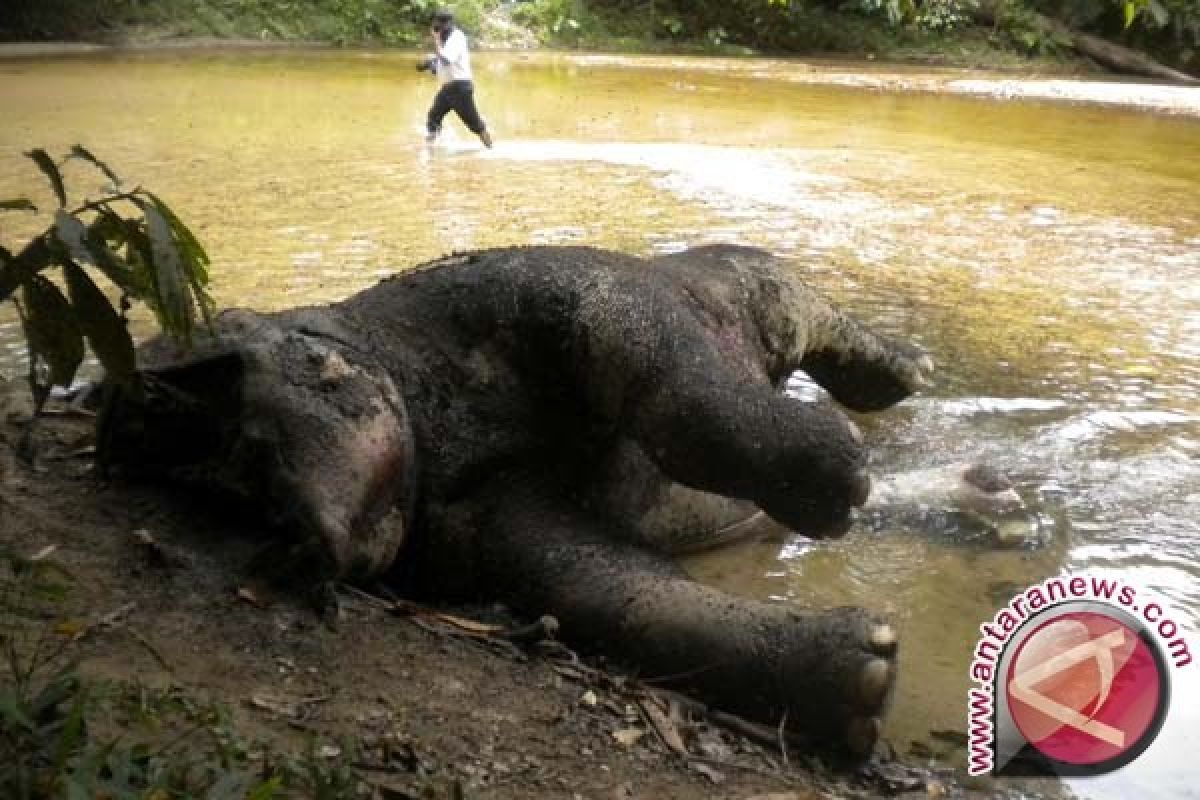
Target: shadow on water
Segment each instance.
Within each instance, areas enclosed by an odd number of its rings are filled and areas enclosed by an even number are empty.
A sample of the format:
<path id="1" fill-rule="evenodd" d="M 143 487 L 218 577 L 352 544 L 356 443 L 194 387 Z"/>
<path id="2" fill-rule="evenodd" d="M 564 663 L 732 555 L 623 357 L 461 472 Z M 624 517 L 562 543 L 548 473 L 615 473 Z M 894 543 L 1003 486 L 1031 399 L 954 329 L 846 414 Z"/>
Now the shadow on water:
<path id="1" fill-rule="evenodd" d="M 1200 123 L 1127 112 L 837 88 L 806 84 L 803 64 L 486 55 L 478 58 L 480 104 L 499 140 L 489 153 L 455 123 L 432 149 L 422 143 L 421 119 L 435 86 L 412 69 L 412 54 L 289 52 L 269 55 L 148 55 L 0 63 L 6 122 L 0 129 L 0 183 L 8 196 L 29 191 L 40 179 L 20 151 L 85 143 L 126 175 L 159 189 L 206 242 L 214 258 L 217 301 L 268 309 L 338 299 L 397 270 L 455 249 L 522 243 L 588 243 L 642 253 L 666 252 L 713 240 L 757 244 L 791 256 L 814 284 L 865 321 L 925 345 L 941 366 L 938 386 L 889 412 L 859 420 L 873 448 L 872 467 L 880 475 L 961 460 L 986 460 L 1010 472 L 1034 511 L 1041 535 L 1033 546 L 1006 549 L 928 529 L 859 525 L 842 541 L 750 545 L 692 561 L 694 572 L 733 591 L 802 604 L 859 604 L 893 615 L 904 634 L 901 681 L 888 732 L 897 749 L 961 763 L 955 738 L 930 731 L 963 731 L 968 659 L 980 624 L 1018 588 L 1068 568 L 1110 572 L 1162 596 L 1199 651 L 1200 565 L 1200 246 Z M 1174 711 L 1156 745 L 1130 769 L 1072 789 L 1087 797 L 1178 797 L 1199 778 L 1190 732 L 1200 723 L 1200 681 L 1194 668 L 1176 674 Z M 21 370 L 15 319 L 0 311 L 0 369 Z M 0 216 L 0 243 L 10 246 L 32 233 L 39 219 Z"/>

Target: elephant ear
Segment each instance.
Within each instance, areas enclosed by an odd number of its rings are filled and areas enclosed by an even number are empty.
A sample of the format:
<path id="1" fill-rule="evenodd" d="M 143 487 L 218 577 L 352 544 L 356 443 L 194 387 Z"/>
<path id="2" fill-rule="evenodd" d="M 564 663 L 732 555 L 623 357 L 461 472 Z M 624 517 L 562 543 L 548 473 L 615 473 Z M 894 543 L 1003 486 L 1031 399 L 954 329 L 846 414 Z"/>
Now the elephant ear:
<path id="1" fill-rule="evenodd" d="M 376 575 L 390 568 L 407 536 L 415 490 L 415 445 L 405 403 L 384 371 L 348 357 L 324 341 L 292 333 L 275 347 L 257 355 L 247 375 L 244 414 L 270 428 L 265 439 L 261 433 L 269 428 L 255 426 L 245 434 L 254 448 L 275 450 L 280 466 L 273 479 L 271 506 L 281 522 L 294 524 L 312 547 L 316 547 L 333 576 L 363 578 Z M 314 368 L 299 376 L 287 369 L 301 357 Z"/>
<path id="2" fill-rule="evenodd" d="M 105 463 L 144 473 L 162 473 L 230 493 L 262 508 L 267 518 L 293 538 L 293 566 L 302 560 L 304 578 L 366 577 L 389 569 L 407 535 L 415 489 L 415 445 L 405 403 L 386 372 L 361 357 L 361 349 L 298 330 L 319 328 L 310 317 L 297 329 L 249 311 L 227 311 L 216 320 L 216 337 L 203 343 L 200 354 L 182 359 L 174 342 L 159 338 L 143 349 L 143 397 L 122 393 L 107 414 L 103 440 Z"/>

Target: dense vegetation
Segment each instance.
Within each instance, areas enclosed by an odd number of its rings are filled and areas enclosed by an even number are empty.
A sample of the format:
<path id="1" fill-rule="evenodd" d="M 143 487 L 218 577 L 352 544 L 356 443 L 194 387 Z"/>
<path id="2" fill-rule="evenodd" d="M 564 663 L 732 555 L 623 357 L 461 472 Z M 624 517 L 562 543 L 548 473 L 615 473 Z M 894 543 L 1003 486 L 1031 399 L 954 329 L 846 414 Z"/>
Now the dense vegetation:
<path id="1" fill-rule="evenodd" d="M 496 18 L 512 19 L 546 44 L 634 49 L 747 47 L 767 51 L 936 56 L 969 53 L 972 43 L 1031 55 L 1054 55 L 1069 48 L 1057 28 L 1044 25 L 1046 18 L 1147 52 L 1167 63 L 1194 73 L 1200 72 L 1200 0 L 696 0 L 366 0 L 51 0 L 6 0 L 0 15 L 0 40 L 151 38 L 164 35 L 320 41 L 342 44 L 410 45 L 422 41 L 430 12 L 438 5 L 453 6 L 467 29 L 504 42 L 504 27 L 488 26 Z"/>

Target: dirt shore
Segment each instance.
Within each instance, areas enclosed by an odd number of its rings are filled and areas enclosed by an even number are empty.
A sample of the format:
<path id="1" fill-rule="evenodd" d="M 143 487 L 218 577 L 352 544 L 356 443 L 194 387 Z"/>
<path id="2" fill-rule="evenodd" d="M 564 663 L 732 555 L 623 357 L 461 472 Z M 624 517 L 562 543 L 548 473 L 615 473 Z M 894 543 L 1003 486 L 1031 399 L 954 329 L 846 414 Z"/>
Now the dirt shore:
<path id="1" fill-rule="evenodd" d="M 271 536 L 248 509 L 227 507 L 172 489 L 100 480 L 91 459 L 92 419 L 75 413 L 44 418 L 36 429 L 36 459 L 31 465 L 14 456 L 29 407 L 13 393 L 0 406 L 0 545 L 27 556 L 53 547 L 53 558 L 72 575 L 66 598 L 42 609 L 42 623 L 58 636 L 76 638 L 69 651 L 91 683 L 125 688 L 106 697 L 137 696 L 145 718 L 146 696 L 225 707 L 239 739 L 275 751 L 298 752 L 311 742 L 355 741 L 362 752 L 393 754 L 385 765 L 361 759 L 353 765 L 377 798 L 517 798 L 809 800 L 882 796 L 911 791 L 911 797 L 944 796 L 953 782 L 949 779 L 886 757 L 866 770 L 829 770 L 818 760 L 743 735 L 628 678 L 550 644 L 516 646 L 488 635 L 477 620 L 505 627 L 517 624 L 497 608 L 390 612 L 386 602 L 343 586 L 337 616 L 323 618 L 299 597 L 262 582 L 253 565 Z M 128 720 L 140 716 L 115 701 L 95 708 L 89 729 L 100 735 L 141 736 Z M 170 734 L 160 727 L 150 740 Z"/>

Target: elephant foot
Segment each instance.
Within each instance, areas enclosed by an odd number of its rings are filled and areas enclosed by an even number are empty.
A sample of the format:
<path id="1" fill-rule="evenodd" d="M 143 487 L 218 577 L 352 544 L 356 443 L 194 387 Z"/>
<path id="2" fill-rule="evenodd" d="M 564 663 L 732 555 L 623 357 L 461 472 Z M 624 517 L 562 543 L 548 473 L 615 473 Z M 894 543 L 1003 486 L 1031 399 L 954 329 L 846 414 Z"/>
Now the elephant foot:
<path id="1" fill-rule="evenodd" d="M 846 751 L 857 758 L 870 756 L 880 736 L 885 715 L 895 681 L 898 638 L 892 626 L 874 619 L 862 610 L 846 608 L 808 614 L 795 620 L 792 649 L 800 663 L 792 664 L 795 696 L 788 711 L 826 721 L 824 725 L 805 730 L 806 722 L 789 723 L 789 727 L 811 737 L 839 736 Z"/>
<path id="2" fill-rule="evenodd" d="M 775 728 L 780 725 L 822 750 L 869 756 L 878 738 L 896 675 L 897 636 L 892 627 L 855 608 L 802 612 L 785 605 L 753 601 L 696 583 L 667 557 L 646 548 L 615 541 L 611 524 L 554 498 L 551 493 L 530 496 L 524 489 L 532 480 L 513 480 L 496 487 L 495 504 L 467 524 L 470 530 L 487 531 L 468 548 L 482 555 L 480 580 L 516 608 L 531 615 L 550 613 L 561 622 L 563 640 L 583 649 L 596 649 L 625 663 L 651 684 L 674 687 L 718 708 Z"/>
<path id="3" fill-rule="evenodd" d="M 898 638 L 893 627 L 854 607 L 807 613 L 728 597 L 709 597 L 706 592 L 688 599 L 702 607 L 706 602 L 719 603 L 714 618 L 692 618 L 679 626 L 686 630 L 700 624 L 716 626 L 710 636 L 692 635 L 692 675 L 680 671 L 679 686 L 724 708 L 773 726 L 781 726 L 820 749 L 844 752 L 855 758 L 869 757 L 879 739 L 895 681 Z M 640 643 L 643 653 L 681 670 L 683 663 L 674 663 L 685 646 L 683 637 L 662 631 L 650 642 Z M 666 624 L 659 622 L 660 630 L 672 622 L 668 611 Z M 653 612 L 663 615 L 661 604 Z"/>

